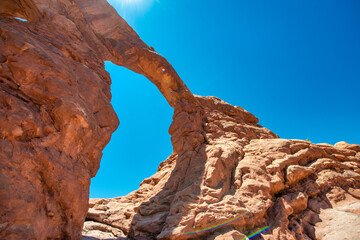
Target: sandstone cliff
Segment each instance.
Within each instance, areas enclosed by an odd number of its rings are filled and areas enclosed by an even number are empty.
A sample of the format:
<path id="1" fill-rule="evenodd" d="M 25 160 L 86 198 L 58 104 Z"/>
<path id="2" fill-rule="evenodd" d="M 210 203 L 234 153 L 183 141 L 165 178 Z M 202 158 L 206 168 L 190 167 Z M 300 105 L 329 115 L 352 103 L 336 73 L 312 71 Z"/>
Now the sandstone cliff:
<path id="1" fill-rule="evenodd" d="M 334 146 L 327 144 L 313 144 L 307 141 L 278 139 L 277 135 L 257 124 L 257 119 L 251 114 L 239 107 L 234 107 L 214 97 L 197 97 L 200 107 L 192 108 L 187 105 L 175 112 L 173 122 L 170 128 L 174 152 L 167 160 L 161 163 L 156 174 L 142 182 L 139 189 L 123 197 L 108 199 L 91 199 L 89 212 L 85 224 L 84 235 L 106 239 L 113 239 L 128 236 L 132 239 L 243 239 L 263 228 L 269 226 L 259 239 L 357 239 L 359 235 L 360 219 L 360 146 L 343 142 Z M 236 220 L 210 231 L 194 232 L 220 225 L 243 214 L 248 213 Z"/>
<path id="2" fill-rule="evenodd" d="M 0 177 L 0 239 L 80 239 L 82 227 L 88 208 L 89 186 L 91 177 L 95 176 L 98 169 L 103 149 L 110 139 L 112 133 L 117 127 L 119 122 L 110 102 L 111 98 L 110 89 L 111 80 L 104 68 L 104 61 L 109 60 L 146 76 L 156 85 L 166 98 L 171 106 L 175 106 L 182 98 L 191 101 L 192 95 L 171 66 L 164 58 L 149 48 L 105 0 L 1 0 L 0 5 L 0 151 L 1 156 Z M 14 18 L 18 17 L 28 20 L 24 22 Z"/>
<path id="3" fill-rule="evenodd" d="M 0 239 L 81 239 L 81 230 L 86 217 L 84 235 L 102 238 L 128 237 L 138 239 L 241 239 L 266 226 L 270 228 L 262 234 L 262 239 L 326 239 L 332 216 L 341 216 L 351 222 L 347 226 L 359 224 L 359 212 L 360 146 L 343 143 L 334 146 L 303 141 L 279 139 L 277 135 L 257 124 L 257 118 L 240 107 L 234 107 L 216 98 L 195 96 L 191 93 L 168 62 L 144 43 L 138 36 L 105 0 L 1 0 L 0 5 L 0 142 Z M 157 86 L 174 110 L 174 120 L 169 130 L 174 150 L 173 154 L 159 166 L 159 171 L 152 177 L 144 180 L 138 190 L 124 197 L 109 199 L 92 199 L 88 215 L 88 195 L 90 180 L 98 170 L 102 151 L 119 122 L 111 106 L 110 78 L 102 63 L 107 60 L 128 68 L 145 76 Z M 248 214 L 221 227 L 194 234 L 188 233 L 213 227 L 235 218 L 244 213 Z M 24 23 L 14 17 L 28 19 Z"/>

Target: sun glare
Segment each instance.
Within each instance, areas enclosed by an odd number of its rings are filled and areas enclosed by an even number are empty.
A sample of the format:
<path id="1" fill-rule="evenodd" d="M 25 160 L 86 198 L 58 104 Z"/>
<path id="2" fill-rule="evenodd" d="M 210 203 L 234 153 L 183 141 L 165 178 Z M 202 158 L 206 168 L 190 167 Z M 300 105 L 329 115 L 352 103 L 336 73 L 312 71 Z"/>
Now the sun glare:
<path id="1" fill-rule="evenodd" d="M 130 21 L 130 23 L 136 18 L 142 15 L 147 12 L 151 8 L 154 3 L 155 2 L 159 2 L 159 0 L 107 0 L 117 11 L 125 20 Z"/>
<path id="2" fill-rule="evenodd" d="M 139 5 L 144 1 L 142 0 L 118 0 L 118 2 L 120 2 L 123 7 L 131 5 Z"/>

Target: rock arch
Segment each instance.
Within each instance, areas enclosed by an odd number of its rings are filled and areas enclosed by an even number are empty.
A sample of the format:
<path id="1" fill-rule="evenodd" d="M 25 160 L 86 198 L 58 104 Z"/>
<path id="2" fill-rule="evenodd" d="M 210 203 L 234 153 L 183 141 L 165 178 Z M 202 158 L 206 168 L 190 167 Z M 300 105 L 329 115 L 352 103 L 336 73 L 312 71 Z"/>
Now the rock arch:
<path id="1" fill-rule="evenodd" d="M 183 101 L 194 101 L 194 97 L 169 63 L 161 56 L 148 47 L 105 0 L 53 0 L 1 1 L 0 37 L 1 119 L 0 125 L 1 143 L 1 216 L 0 238 L 67 238 L 80 239 L 82 226 L 88 207 L 88 195 L 90 180 L 97 172 L 102 154 L 101 152 L 110 139 L 112 132 L 117 128 L 118 120 L 110 102 L 110 78 L 104 67 L 104 61 L 109 60 L 116 64 L 126 67 L 149 78 L 158 88 L 172 107 L 184 105 Z M 20 22 L 12 17 L 26 18 L 28 22 Z"/>
<path id="2" fill-rule="evenodd" d="M 178 239 L 205 238 L 219 239 L 218 235 L 241 237 L 252 230 L 269 224 L 269 231 L 262 237 L 268 239 L 301 239 L 315 238 L 314 225 L 321 209 L 329 206 L 330 199 L 359 199 L 359 178 L 360 145 L 343 143 L 331 145 L 279 139 L 277 135 L 257 124 L 258 119 L 242 108 L 232 106 L 214 97 L 200 97 L 192 94 L 169 63 L 152 49 L 148 47 L 105 0 L 20 0 L 12 2 L 2 1 L 0 16 L 0 214 L 0 239 L 81 239 L 81 231 L 88 209 L 88 192 L 91 178 L 97 173 L 103 149 L 119 123 L 110 103 L 110 76 L 104 69 L 104 61 L 108 60 L 144 75 L 155 84 L 174 110 L 173 122 L 169 130 L 174 152 L 164 163 L 160 164 L 159 171 L 152 177 L 144 180 L 139 190 L 123 198 L 107 200 L 101 199 L 91 203 L 91 210 L 87 217 L 120 230 L 136 239 Z M 251 209 L 251 213 L 222 229 L 193 236 L 187 233 L 216 226 Z M 24 23 L 12 17 L 22 17 L 30 20 Z"/>

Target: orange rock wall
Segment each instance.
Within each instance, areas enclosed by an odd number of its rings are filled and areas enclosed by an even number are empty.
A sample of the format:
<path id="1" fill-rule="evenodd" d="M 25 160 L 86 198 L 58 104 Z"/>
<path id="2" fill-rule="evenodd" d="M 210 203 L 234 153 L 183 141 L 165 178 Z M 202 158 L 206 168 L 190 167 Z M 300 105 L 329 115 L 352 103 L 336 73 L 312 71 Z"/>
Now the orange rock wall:
<path id="1" fill-rule="evenodd" d="M 99 167 L 102 151 L 120 122 L 110 104 L 111 96 L 110 90 L 111 80 L 104 68 L 104 61 L 109 60 L 146 76 L 155 84 L 164 95 L 171 106 L 175 106 L 181 99 L 191 99 L 192 95 L 171 66 L 164 58 L 149 48 L 105 0 L 19 0 L 13 1 L 5 0 L 0 2 L 0 158 L 0 239 L 79 239 L 88 208 L 90 178 L 94 177 Z M 28 19 L 24 23 L 14 17 Z"/>
<path id="2" fill-rule="evenodd" d="M 341 143 L 334 146 L 326 144 L 313 144 L 307 141 L 279 139 L 277 135 L 259 125 L 256 117 L 242 108 L 232 106 L 217 98 L 193 96 L 172 67 L 163 57 L 149 48 L 105 0 L 5 0 L 0 3 L 0 152 L 0 239 L 81 239 L 81 231 L 86 217 L 83 235 L 100 239 L 123 237 L 135 239 L 242 239 L 260 228 L 270 226 L 262 235 L 262 239 L 320 239 L 324 234 L 324 226 L 318 225 L 322 218 L 331 221 L 333 215 L 342 210 L 342 216 L 352 219 L 347 226 L 357 226 L 356 218 L 349 213 L 356 214 L 360 197 L 360 145 Z M 160 165 L 157 173 L 142 182 L 140 188 L 126 196 L 112 199 L 92 199 L 88 210 L 90 180 L 98 170 L 102 151 L 119 123 L 111 105 L 110 78 L 103 66 L 106 59 L 145 76 L 157 86 L 174 110 L 173 122 L 169 130 L 174 151 L 170 157 Z M 220 228 L 196 234 L 185 234 L 218 225 L 249 211 L 247 215 Z M 13 18 L 20 17 L 29 21 L 23 22 Z"/>
<path id="3" fill-rule="evenodd" d="M 255 117 L 241 108 L 232 106 L 214 97 L 195 97 L 200 105 L 194 108 L 189 104 L 174 112 L 174 120 L 170 128 L 174 150 L 173 154 L 159 166 L 158 172 L 141 183 L 139 189 L 123 197 L 108 199 L 90 199 L 91 207 L 85 224 L 84 235 L 99 237 L 94 231 L 94 224 L 110 226 L 119 231 L 113 235 L 108 232 L 108 237 L 130 236 L 131 239 L 212 239 L 221 240 L 241 239 L 269 225 L 268 230 L 262 234 L 262 239 L 318 239 L 325 226 L 318 224 L 330 217 L 322 210 L 339 207 L 347 209 L 345 213 L 359 212 L 360 186 L 360 146 L 355 144 L 339 143 L 334 146 L 327 144 L 313 144 L 307 141 L 279 139 L 276 134 L 258 125 Z M 359 219 L 354 215 L 355 220 L 341 226 L 347 230 L 345 236 L 354 236 L 360 223 Z M 249 211 L 246 215 L 220 228 L 195 234 L 186 233 L 208 229 L 233 219 Z"/>

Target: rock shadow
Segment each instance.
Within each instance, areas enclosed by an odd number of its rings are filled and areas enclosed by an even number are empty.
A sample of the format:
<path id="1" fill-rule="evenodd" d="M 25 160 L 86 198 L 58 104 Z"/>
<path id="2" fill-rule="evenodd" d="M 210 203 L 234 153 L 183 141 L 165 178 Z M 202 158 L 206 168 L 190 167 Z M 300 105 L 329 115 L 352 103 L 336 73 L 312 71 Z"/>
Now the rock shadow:
<path id="1" fill-rule="evenodd" d="M 128 236 L 132 239 L 156 239 L 159 234 L 163 237 L 173 235 L 172 232 L 184 219 L 182 218 L 189 216 L 194 204 L 198 204 L 199 197 L 201 193 L 201 187 L 203 174 L 205 169 L 205 165 L 207 161 L 206 148 L 206 144 L 202 143 L 200 146 L 193 150 L 184 152 L 176 157 L 176 164 L 167 182 L 162 190 L 148 201 L 144 202 L 136 209 L 137 211 L 133 218 Z M 189 225 L 191 225 L 193 221 L 189 221 Z"/>

